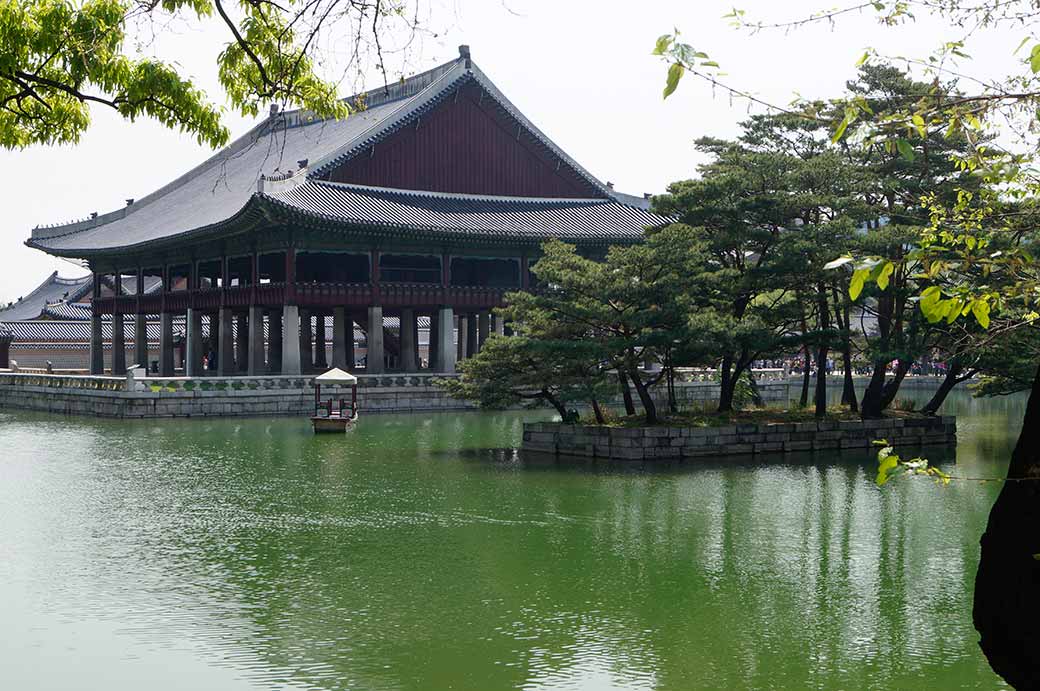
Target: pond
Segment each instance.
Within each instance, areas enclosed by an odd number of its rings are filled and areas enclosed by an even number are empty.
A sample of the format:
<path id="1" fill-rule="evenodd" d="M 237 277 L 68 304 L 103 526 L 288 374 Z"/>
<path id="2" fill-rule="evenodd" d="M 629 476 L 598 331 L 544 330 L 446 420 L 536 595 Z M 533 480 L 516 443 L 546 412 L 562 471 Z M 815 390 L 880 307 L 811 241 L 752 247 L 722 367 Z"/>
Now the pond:
<path id="1" fill-rule="evenodd" d="M 350 435 L 314 437 L 306 420 L 188 420 L 116 422 L 0 411 L 0 687 L 15 689 L 474 689 L 1002 689 L 979 651 L 970 613 L 979 539 L 999 484 L 958 481 L 943 489 L 926 479 L 904 479 L 880 491 L 872 482 L 875 464 L 865 455 L 676 464 L 649 468 L 524 458 L 516 451 L 523 421 L 545 413 L 368 415 Z M 945 410 L 960 416 L 958 450 L 929 452 L 951 473 L 985 477 L 1002 475 L 1021 421 L 1024 397 L 977 401 L 956 391 Z"/>

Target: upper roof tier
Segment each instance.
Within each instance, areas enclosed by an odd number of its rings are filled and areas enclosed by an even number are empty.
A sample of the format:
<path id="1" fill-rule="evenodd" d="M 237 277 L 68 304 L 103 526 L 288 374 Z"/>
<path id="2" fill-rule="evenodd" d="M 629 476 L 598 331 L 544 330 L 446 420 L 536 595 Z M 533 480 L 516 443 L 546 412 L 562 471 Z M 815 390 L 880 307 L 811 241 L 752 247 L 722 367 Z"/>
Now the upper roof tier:
<path id="1" fill-rule="evenodd" d="M 667 220 L 648 212 L 648 201 L 613 191 L 574 161 L 519 112 L 471 61 L 468 50 L 461 46 L 459 58 L 421 74 L 348 100 L 363 107 L 342 120 L 322 120 L 305 111 L 277 112 L 200 165 L 155 192 L 119 210 L 74 223 L 35 228 L 26 244 L 60 256 L 81 257 L 166 246 L 233 233 L 273 210 L 290 216 L 285 220 L 318 219 L 323 223 L 380 232 L 397 229 L 528 241 L 553 237 L 577 240 L 635 240 L 644 228 Z M 378 197 L 383 203 L 364 203 Z M 273 182 L 288 178 L 291 184 Z"/>

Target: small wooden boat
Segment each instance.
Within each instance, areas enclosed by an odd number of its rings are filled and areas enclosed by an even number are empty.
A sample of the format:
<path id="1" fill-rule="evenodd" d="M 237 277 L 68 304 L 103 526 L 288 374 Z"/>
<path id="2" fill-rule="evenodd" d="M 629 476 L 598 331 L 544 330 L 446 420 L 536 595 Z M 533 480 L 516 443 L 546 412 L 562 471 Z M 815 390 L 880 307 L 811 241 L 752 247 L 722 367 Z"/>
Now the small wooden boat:
<path id="1" fill-rule="evenodd" d="M 357 397 L 357 378 L 349 373 L 337 368 L 334 368 L 315 378 L 315 407 L 314 414 L 311 418 L 314 433 L 336 432 L 341 433 L 353 427 L 358 416 Z M 351 399 L 348 407 L 346 400 L 341 398 L 337 401 L 331 398 L 326 401 L 322 401 L 321 388 L 323 384 L 329 386 L 351 386 Z"/>

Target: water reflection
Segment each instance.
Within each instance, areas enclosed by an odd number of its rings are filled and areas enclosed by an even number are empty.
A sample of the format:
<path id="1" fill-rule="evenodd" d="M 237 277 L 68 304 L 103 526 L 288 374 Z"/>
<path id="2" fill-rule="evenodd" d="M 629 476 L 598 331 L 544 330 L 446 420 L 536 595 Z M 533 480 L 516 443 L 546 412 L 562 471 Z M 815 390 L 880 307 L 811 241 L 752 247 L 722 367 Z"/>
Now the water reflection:
<path id="1" fill-rule="evenodd" d="M 526 457 L 510 449 L 520 437 L 522 414 L 368 417 L 347 440 L 313 436 L 304 421 L 198 421 L 128 424 L 9 414 L 0 416 L 0 434 L 9 453 L 0 461 L 0 608 L 13 613 L 6 628 L 24 643 L 0 648 L 12 688 L 76 687 L 81 679 L 44 660 L 73 656 L 79 675 L 94 657 L 99 678 L 112 671 L 107 688 L 120 688 L 119 668 L 176 665 L 174 673 L 151 678 L 150 688 L 229 688 L 403 689 L 998 688 L 978 649 L 969 614 L 978 542 L 998 486 L 962 482 L 941 490 L 928 481 L 901 482 L 882 493 L 873 487 L 868 455 L 794 458 L 768 464 L 734 460 L 648 468 Z M 957 394 L 950 404 L 961 417 L 956 472 L 999 473 L 1008 456 L 1023 402 L 1016 398 L 980 403 Z M 105 633 L 84 641 L 85 628 Z"/>

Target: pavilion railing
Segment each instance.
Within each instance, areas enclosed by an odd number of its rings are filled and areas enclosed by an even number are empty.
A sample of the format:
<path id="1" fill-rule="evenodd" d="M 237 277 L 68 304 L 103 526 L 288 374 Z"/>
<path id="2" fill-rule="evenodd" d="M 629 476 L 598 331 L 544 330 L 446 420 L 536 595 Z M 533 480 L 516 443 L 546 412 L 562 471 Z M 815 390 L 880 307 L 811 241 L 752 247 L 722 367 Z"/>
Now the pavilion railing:
<path id="1" fill-rule="evenodd" d="M 504 305 L 504 294 L 517 288 L 476 286 L 444 286 L 428 283 L 383 282 L 377 285 L 372 283 L 322 282 L 298 282 L 292 285 L 296 304 L 309 308 L 342 306 L 356 308 L 377 304 L 389 307 L 432 307 L 447 305 L 460 309 L 488 309 Z M 243 309 L 255 304 L 272 307 L 285 304 L 289 285 L 283 282 L 260 283 L 262 284 L 174 291 L 144 295 L 104 296 L 94 299 L 94 311 L 101 314 L 121 313 L 134 315 L 139 309 L 146 314 L 156 314 L 160 312 L 183 312 L 190 308 L 213 311 L 223 307 Z"/>

